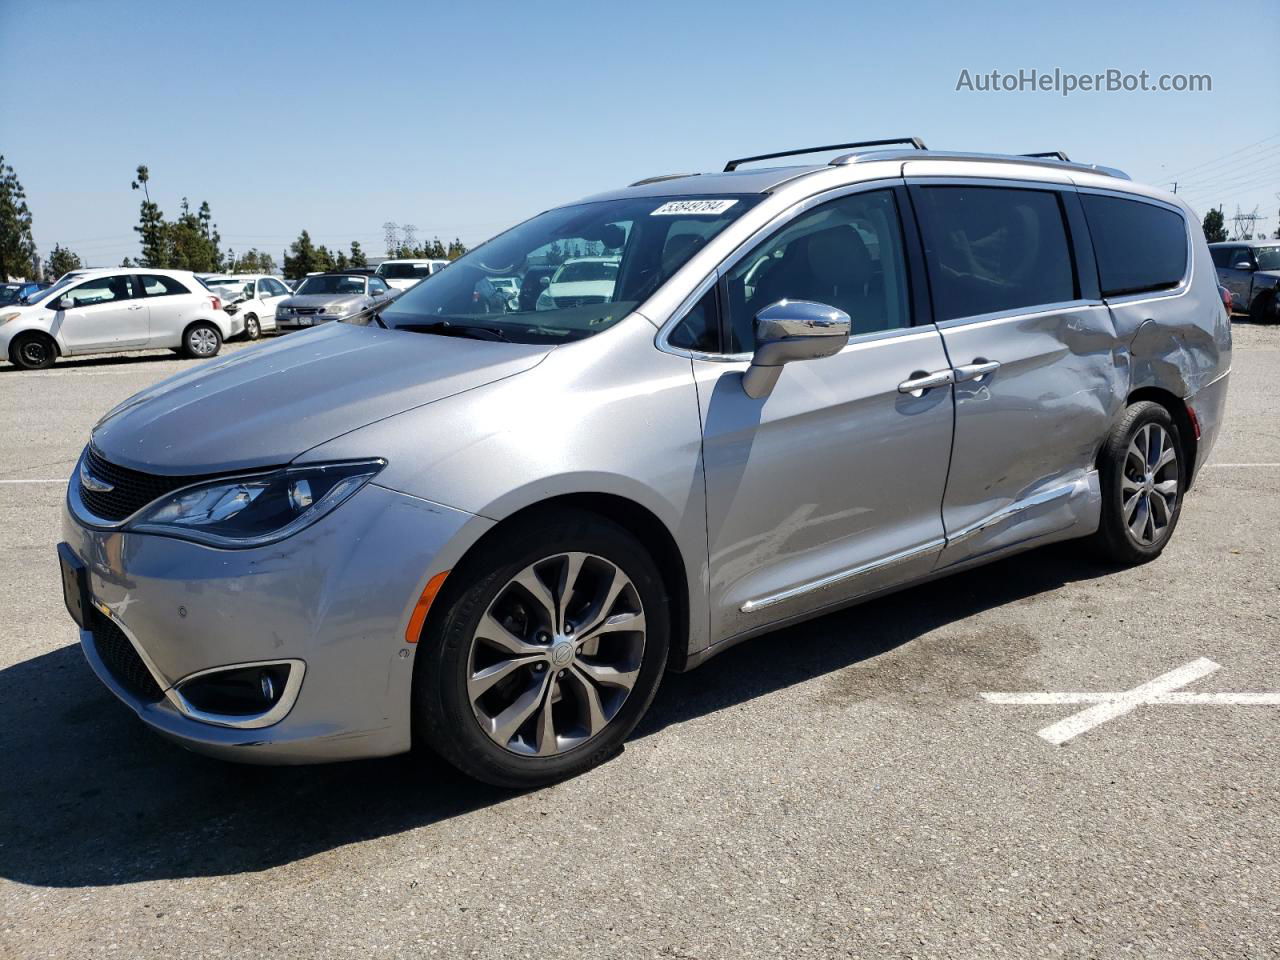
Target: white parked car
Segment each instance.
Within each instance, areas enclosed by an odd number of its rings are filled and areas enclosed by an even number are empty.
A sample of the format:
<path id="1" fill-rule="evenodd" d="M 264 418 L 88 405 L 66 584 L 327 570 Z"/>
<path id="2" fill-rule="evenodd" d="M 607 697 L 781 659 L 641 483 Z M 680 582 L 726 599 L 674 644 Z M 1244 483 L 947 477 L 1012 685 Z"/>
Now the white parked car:
<path id="1" fill-rule="evenodd" d="M 375 274 L 394 289 L 403 291 L 408 289 L 427 277 L 438 272 L 451 262 L 446 259 L 395 259 L 382 262 L 375 270 Z"/>
<path id="2" fill-rule="evenodd" d="M 224 340 L 243 332 L 243 322 L 223 311 L 221 298 L 203 286 L 192 272 L 143 268 L 107 268 L 86 271 L 64 278 L 20 307 L 0 308 L 0 350 L 13 364 L 30 370 L 51 366 L 57 357 L 141 349 L 172 349 L 194 359 L 216 356 Z"/>
<path id="3" fill-rule="evenodd" d="M 245 339 L 256 340 L 265 332 L 276 331 L 276 310 L 279 304 L 293 293 L 279 276 L 248 274 L 235 274 L 204 278 L 204 284 L 224 299 L 224 309 L 242 323 Z"/>
<path id="4" fill-rule="evenodd" d="M 612 301 L 614 288 L 618 277 L 619 257 L 580 257 L 566 260 L 551 277 L 546 289 L 542 291 L 536 303 L 536 310 L 553 310 Z"/>

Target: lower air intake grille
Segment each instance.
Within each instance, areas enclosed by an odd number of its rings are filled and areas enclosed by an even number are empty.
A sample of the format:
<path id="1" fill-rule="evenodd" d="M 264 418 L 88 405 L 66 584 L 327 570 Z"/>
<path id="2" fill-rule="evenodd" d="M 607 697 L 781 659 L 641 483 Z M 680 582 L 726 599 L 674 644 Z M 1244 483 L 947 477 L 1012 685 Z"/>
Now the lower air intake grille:
<path id="1" fill-rule="evenodd" d="M 157 702 L 163 698 L 163 692 L 129 640 L 114 622 L 94 608 L 91 612 L 91 626 L 95 649 L 100 659 L 116 681 L 129 692 L 146 702 Z"/>

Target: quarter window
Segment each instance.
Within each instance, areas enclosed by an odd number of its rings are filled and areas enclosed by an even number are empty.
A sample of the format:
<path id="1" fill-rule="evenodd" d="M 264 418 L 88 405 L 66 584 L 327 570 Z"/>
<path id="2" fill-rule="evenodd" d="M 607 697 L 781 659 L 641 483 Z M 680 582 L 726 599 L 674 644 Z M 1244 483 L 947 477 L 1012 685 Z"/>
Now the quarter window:
<path id="1" fill-rule="evenodd" d="M 1178 286 L 1185 276 L 1187 265 L 1187 228 L 1182 217 L 1170 209 L 1141 201 L 1084 193 L 1081 197 L 1097 257 L 1102 296 L 1114 296 L 1167 289 Z"/>
<path id="2" fill-rule="evenodd" d="M 190 291 L 174 278 L 157 275 L 141 275 L 140 278 L 146 297 L 188 294 Z"/>
<path id="3" fill-rule="evenodd" d="M 720 353 L 720 328 L 717 289 L 714 285 L 672 329 L 668 339 L 668 344 L 690 350 L 707 353 Z"/>
<path id="4" fill-rule="evenodd" d="M 840 309 L 850 316 L 852 335 L 910 326 L 907 276 L 898 211 L 892 191 L 878 190 L 849 195 L 827 202 L 797 217 L 741 259 L 726 278 L 726 300 L 729 319 L 729 353 L 750 352 L 755 346 L 754 321 L 760 310 L 783 299 L 812 301 Z"/>
<path id="5" fill-rule="evenodd" d="M 913 193 L 920 216 L 936 318 L 940 321 L 1072 301 L 1077 297 L 1076 279 L 1060 202 L 1055 192 L 997 187 L 941 186 L 916 188 Z"/>

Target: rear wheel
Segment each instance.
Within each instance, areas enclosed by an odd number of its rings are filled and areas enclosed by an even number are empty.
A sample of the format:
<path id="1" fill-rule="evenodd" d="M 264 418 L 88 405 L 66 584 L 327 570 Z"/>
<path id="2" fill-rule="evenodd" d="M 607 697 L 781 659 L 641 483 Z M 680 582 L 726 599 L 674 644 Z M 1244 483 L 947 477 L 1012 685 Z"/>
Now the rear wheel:
<path id="1" fill-rule="evenodd" d="M 52 366 L 57 355 L 57 344 L 47 335 L 37 332 L 28 332 L 16 336 L 10 347 L 10 359 L 16 366 L 29 370 L 44 369 Z"/>
<path id="2" fill-rule="evenodd" d="M 1102 493 L 1101 524 L 1092 541 L 1096 551 L 1105 561 L 1126 564 L 1140 564 L 1158 557 L 1171 538 L 1180 515 L 1186 472 L 1178 430 L 1168 411 L 1161 404 L 1142 400 L 1132 405 L 1113 429 L 1103 450 L 1100 462 Z"/>
<path id="3" fill-rule="evenodd" d="M 669 625 L 668 606 L 659 571 L 642 546 L 623 528 L 592 514 L 567 511 L 520 523 L 452 573 L 439 602 L 449 604 L 424 632 L 415 661 L 415 719 L 420 736 L 437 752 L 468 775 L 496 785 L 523 789 L 549 784 L 592 768 L 615 753 L 651 704 L 667 661 Z"/>
<path id="4" fill-rule="evenodd" d="M 189 327 L 184 334 L 183 341 L 183 355 L 188 358 L 205 359 L 216 356 L 220 349 L 222 341 L 221 335 L 216 326 L 206 322 L 199 322 Z"/>
<path id="5" fill-rule="evenodd" d="M 251 341 L 259 339 L 261 335 L 261 328 L 259 320 L 255 315 L 250 314 L 245 317 L 244 339 Z"/>

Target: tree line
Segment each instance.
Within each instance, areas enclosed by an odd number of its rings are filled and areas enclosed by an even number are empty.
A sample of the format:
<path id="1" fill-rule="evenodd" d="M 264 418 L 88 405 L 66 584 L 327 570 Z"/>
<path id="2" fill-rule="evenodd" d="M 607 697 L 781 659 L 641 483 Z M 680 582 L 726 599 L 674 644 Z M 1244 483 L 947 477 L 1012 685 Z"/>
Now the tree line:
<path id="1" fill-rule="evenodd" d="M 169 219 L 149 195 L 150 171 L 144 163 L 137 167 L 130 188 L 142 193 L 137 227 L 140 250 L 136 258 L 125 257 L 120 265 L 189 270 L 200 273 L 276 273 L 278 263 L 270 253 L 253 248 L 241 253 L 223 247 L 208 201 L 202 201 L 194 211 L 187 197 L 181 199 L 176 219 Z M 83 265 L 79 255 L 56 242 L 37 277 L 37 252 L 32 232 L 32 217 L 22 185 L 13 168 L 0 156 L 0 282 L 11 277 L 52 280 Z M 315 245 L 305 229 L 281 256 L 284 274 L 292 279 L 312 272 L 367 267 L 367 256 L 358 241 L 352 241 L 348 250 L 331 251 L 323 245 Z M 438 237 L 418 246 L 410 225 L 406 237 L 387 244 L 387 257 L 456 259 L 468 250 L 459 238 L 445 246 Z"/>

